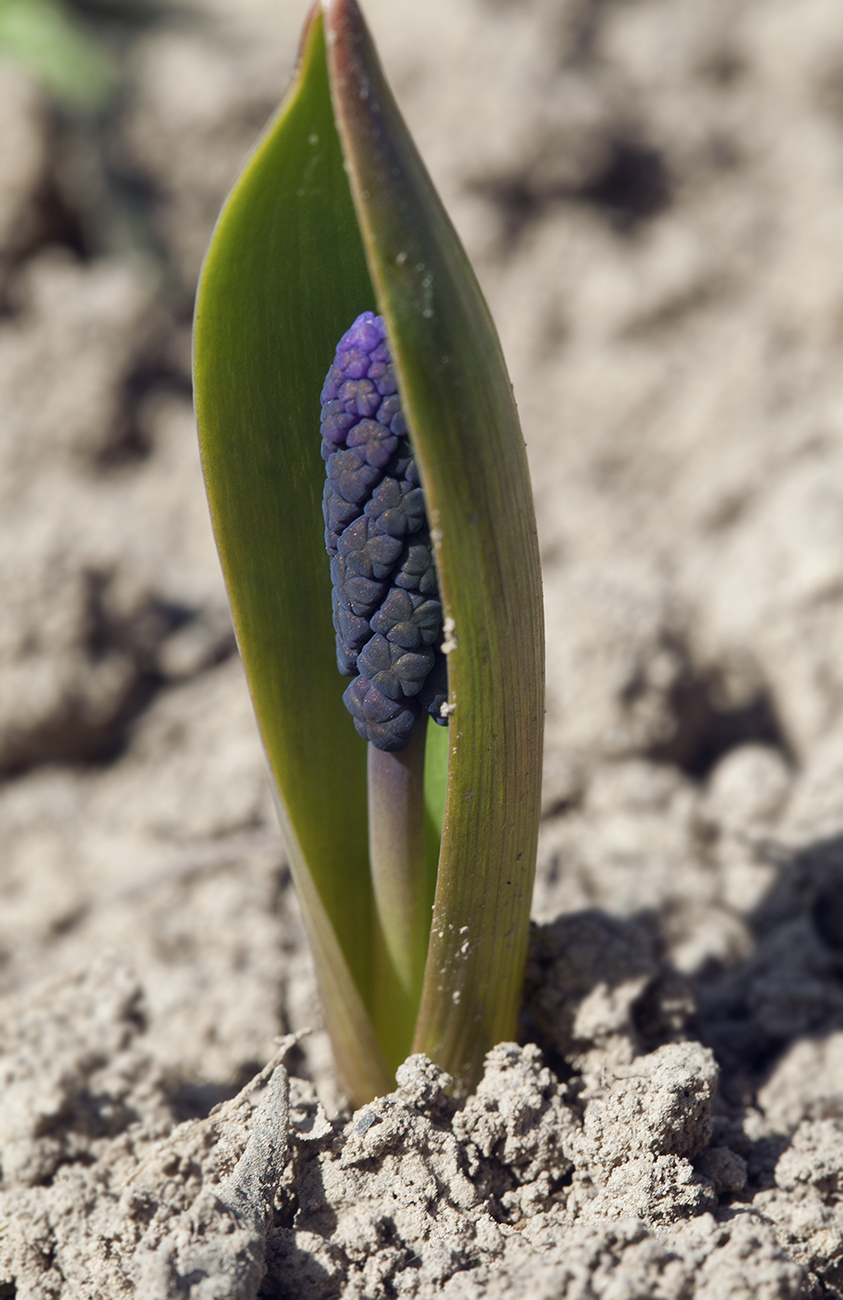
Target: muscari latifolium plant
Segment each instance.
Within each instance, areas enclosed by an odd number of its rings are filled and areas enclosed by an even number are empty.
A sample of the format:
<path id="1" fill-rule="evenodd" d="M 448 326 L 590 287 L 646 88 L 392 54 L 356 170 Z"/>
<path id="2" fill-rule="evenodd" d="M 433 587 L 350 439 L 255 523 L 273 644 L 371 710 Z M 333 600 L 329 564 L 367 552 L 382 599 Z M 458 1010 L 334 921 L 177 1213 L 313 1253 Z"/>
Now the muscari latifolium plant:
<path id="1" fill-rule="evenodd" d="M 472 270 L 395 104 L 355 0 L 322 0 L 308 13 L 294 83 L 227 200 L 206 258 L 197 303 L 195 338 L 196 402 L 208 496 L 241 652 L 256 710 L 340 1077 L 357 1104 L 392 1088 L 395 1068 L 410 1051 L 425 1052 L 452 1075 L 457 1094 L 476 1083 L 486 1050 L 515 1033 L 526 952 L 539 813 L 543 712 L 543 632 L 538 548 L 524 444 L 497 335 Z"/>

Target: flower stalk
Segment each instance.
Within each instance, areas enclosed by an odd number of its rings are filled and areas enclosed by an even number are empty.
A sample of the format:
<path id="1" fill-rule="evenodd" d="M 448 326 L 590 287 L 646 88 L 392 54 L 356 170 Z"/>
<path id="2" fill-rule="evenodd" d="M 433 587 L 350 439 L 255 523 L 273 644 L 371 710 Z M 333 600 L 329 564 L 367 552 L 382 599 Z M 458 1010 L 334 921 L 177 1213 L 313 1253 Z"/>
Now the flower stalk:
<path id="1" fill-rule="evenodd" d="M 429 938 L 435 882 L 429 879 L 425 832 L 424 769 L 426 726 L 417 725 L 406 749 L 389 753 L 368 745 L 368 802 L 370 862 L 376 914 L 382 951 L 376 974 L 375 1026 L 389 1067 L 395 1069 L 411 1051 L 415 1024 L 421 997 Z"/>

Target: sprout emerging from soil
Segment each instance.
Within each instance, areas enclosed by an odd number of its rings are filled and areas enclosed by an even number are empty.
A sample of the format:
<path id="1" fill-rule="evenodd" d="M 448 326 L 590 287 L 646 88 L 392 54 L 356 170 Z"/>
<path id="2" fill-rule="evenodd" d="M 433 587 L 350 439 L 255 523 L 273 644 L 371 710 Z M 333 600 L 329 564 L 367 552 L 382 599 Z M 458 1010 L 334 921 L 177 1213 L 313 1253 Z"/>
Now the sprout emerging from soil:
<path id="1" fill-rule="evenodd" d="M 477 1081 L 486 1051 L 515 1032 L 525 960 L 538 826 L 543 715 L 543 629 L 538 545 L 523 439 L 497 335 L 469 263 L 401 118 L 355 0 L 322 0 L 307 17 L 296 79 L 226 203 L 205 262 L 196 314 L 196 401 L 208 495 L 237 634 L 268 759 L 290 863 L 314 957 L 338 1069 L 356 1103 L 390 1089 L 395 1069 L 410 1051 L 424 1052 L 451 1074 L 460 1093 Z M 320 463 L 312 423 L 321 388 L 324 463 Z M 338 690 L 337 669 L 353 678 L 343 698 Z"/>

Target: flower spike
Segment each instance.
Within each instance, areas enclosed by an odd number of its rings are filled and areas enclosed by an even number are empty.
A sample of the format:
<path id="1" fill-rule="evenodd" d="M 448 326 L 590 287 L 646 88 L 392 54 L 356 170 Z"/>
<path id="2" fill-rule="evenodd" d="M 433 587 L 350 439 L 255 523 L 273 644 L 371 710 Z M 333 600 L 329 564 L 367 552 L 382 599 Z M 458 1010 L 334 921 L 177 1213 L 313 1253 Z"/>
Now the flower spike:
<path id="1" fill-rule="evenodd" d="M 440 650 L 443 616 L 422 490 L 404 420 L 383 319 L 368 311 L 361 313 L 341 339 L 322 390 L 322 455 L 328 469 L 323 499 L 326 547 L 331 560 L 333 611 L 339 672 L 355 679 L 342 696 L 359 734 L 380 750 L 394 752 L 405 748 L 423 709 L 441 725 L 448 725 L 441 709 L 447 698 L 445 659 Z"/>

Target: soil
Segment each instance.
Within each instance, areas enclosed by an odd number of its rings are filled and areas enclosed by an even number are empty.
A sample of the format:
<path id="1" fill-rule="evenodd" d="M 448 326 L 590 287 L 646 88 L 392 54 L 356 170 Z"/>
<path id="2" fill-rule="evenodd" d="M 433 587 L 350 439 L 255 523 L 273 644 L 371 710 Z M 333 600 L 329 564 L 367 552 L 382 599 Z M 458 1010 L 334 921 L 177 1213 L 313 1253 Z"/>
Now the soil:
<path id="1" fill-rule="evenodd" d="M 544 566 L 549 670 L 543 826 L 521 1041 L 494 1049 L 478 1092 L 457 1108 L 439 1069 L 420 1057 L 400 1067 L 396 1091 L 350 1116 L 338 1091 L 207 520 L 190 405 L 189 326 L 197 270 L 220 202 L 290 74 L 304 4 L 195 0 L 133 25 L 130 7 L 93 6 L 123 68 L 119 104 L 93 119 L 58 112 L 20 71 L 0 63 L 0 582 L 0 1300 L 370 1300 L 441 1295 L 461 1300 L 832 1300 L 843 1295 L 843 279 L 843 37 L 837 0 L 370 0 L 366 9 L 399 100 L 477 268 L 505 343 L 531 458 Z"/>

